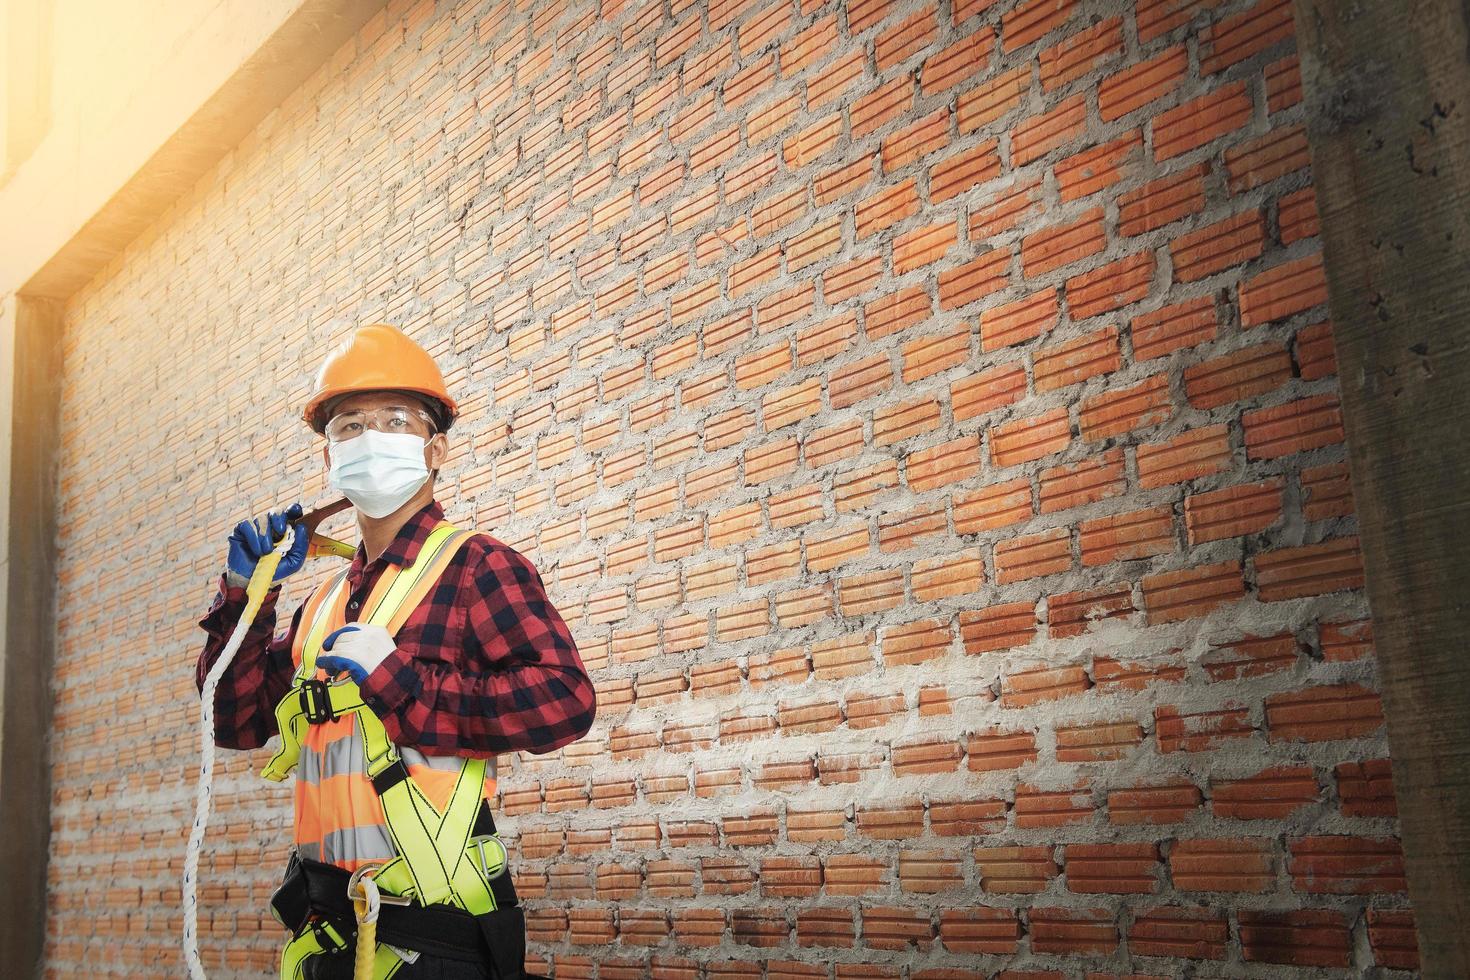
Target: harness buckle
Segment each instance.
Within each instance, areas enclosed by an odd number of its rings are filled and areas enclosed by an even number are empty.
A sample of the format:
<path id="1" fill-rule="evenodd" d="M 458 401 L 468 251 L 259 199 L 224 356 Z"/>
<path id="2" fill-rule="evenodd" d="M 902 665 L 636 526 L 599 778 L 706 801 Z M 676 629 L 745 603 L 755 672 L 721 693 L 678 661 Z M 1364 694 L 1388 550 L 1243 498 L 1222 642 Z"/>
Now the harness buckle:
<path id="1" fill-rule="evenodd" d="M 313 678 L 302 682 L 299 696 L 304 718 L 311 724 L 321 724 L 335 720 L 337 716 L 331 704 L 328 686 L 324 681 Z"/>
<path id="2" fill-rule="evenodd" d="M 393 895 L 377 889 L 373 876 L 385 866 L 387 862 L 370 862 L 360 866 L 350 875 L 347 887 L 347 892 L 350 899 L 366 898 L 372 904 L 383 904 L 401 906 L 409 906 L 413 904 L 413 899 L 409 897 Z"/>

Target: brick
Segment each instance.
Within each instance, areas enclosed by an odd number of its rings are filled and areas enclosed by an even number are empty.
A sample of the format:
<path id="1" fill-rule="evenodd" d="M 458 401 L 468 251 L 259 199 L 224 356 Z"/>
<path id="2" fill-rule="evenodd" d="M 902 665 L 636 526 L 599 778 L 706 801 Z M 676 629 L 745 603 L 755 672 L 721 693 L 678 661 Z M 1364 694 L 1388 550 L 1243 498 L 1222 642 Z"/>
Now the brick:
<path id="1" fill-rule="evenodd" d="M 974 849 L 974 860 L 982 888 L 986 893 L 1003 894 L 1030 894 L 1044 891 L 1051 880 L 1059 875 L 1059 867 L 1053 857 L 1052 848 L 1043 846 L 1026 847 L 983 847 Z"/>
<path id="2" fill-rule="evenodd" d="M 1099 193 L 1122 181 L 1140 157 L 1143 144 L 1141 131 L 1134 130 L 1106 143 L 1077 152 L 1057 161 L 1053 166 L 1061 201 L 1066 202 Z"/>
<path id="3" fill-rule="evenodd" d="M 951 385 L 950 394 L 951 410 L 956 421 L 971 419 L 1019 401 L 1027 392 L 1027 382 L 1024 367 L 1018 362 L 1000 364 L 993 368 L 957 380 Z"/>
<path id="4" fill-rule="evenodd" d="M 966 906 L 941 910 L 939 918 L 939 939 L 945 950 L 957 954 L 980 954 L 1011 955 L 1017 951 L 1022 932 L 1019 918 L 1014 910 L 979 906 Z"/>
<path id="5" fill-rule="evenodd" d="M 990 60 L 995 40 L 995 30 L 987 26 L 975 30 L 923 61 L 920 70 L 920 77 L 924 94 L 946 91 L 983 72 Z M 956 23 L 962 21 L 963 17 L 955 16 Z"/>
<path id="6" fill-rule="evenodd" d="M 1347 968 L 1351 961 L 1351 940 L 1348 924 L 1343 912 L 1323 909 L 1305 909 L 1286 911 L 1241 909 L 1238 913 L 1241 951 L 1245 962 L 1265 962 L 1291 965 Z"/>
<path id="7" fill-rule="evenodd" d="M 1253 345 L 1187 368 L 1184 373 L 1185 391 L 1191 405 L 1203 409 L 1213 408 L 1274 390 L 1290 381 L 1293 375 L 1291 358 L 1283 344 L 1274 342 Z"/>
<path id="8" fill-rule="evenodd" d="M 1333 622 L 1320 621 L 1318 633 L 1323 660 L 1330 663 L 1357 660 L 1372 654 L 1373 650 L 1372 624 L 1369 619 Z"/>
<path id="9" fill-rule="evenodd" d="M 1091 378 L 1118 370 L 1121 362 L 1117 327 L 1111 326 L 1038 350 L 1033 357 L 1033 383 L 1036 391 L 1047 391 L 1083 382 Z"/>
<path id="10" fill-rule="evenodd" d="M 1001 16 L 1001 35 L 1003 51 L 1009 52 L 1036 40 L 1067 22 L 1076 11 L 1076 0 L 1027 0 Z"/>
<path id="11" fill-rule="evenodd" d="M 1400 970 L 1418 970 L 1420 966 L 1414 913 L 1410 910 L 1370 908 L 1366 913 L 1368 937 L 1376 964 L 1381 967 Z"/>
<path id="12" fill-rule="evenodd" d="M 1266 82 L 1267 110 L 1273 115 L 1281 112 L 1301 102 L 1301 80 L 1299 58 L 1293 53 L 1266 65 L 1264 73 Z"/>
<path id="13" fill-rule="evenodd" d="M 992 139 L 936 162 L 928 170 L 929 201 L 934 204 L 941 204 L 1000 176 L 1002 169 L 998 149 L 998 140 Z"/>
<path id="14" fill-rule="evenodd" d="M 1178 661 L 1166 661 L 1150 664 L 1129 662 L 1107 657 L 1094 657 L 1091 673 L 1099 693 L 1143 690 L 1156 683 L 1178 683 L 1184 679 L 1184 668 Z"/>
<path id="15" fill-rule="evenodd" d="M 1163 356 L 1174 351 L 1198 345 L 1214 339 L 1219 328 L 1213 300 L 1207 296 L 1160 308 L 1157 312 L 1133 317 L 1131 329 L 1135 362 Z"/>
<path id="16" fill-rule="evenodd" d="M 1229 739 L 1250 737 L 1256 732 L 1247 709 L 1236 701 L 1226 701 L 1218 709 L 1184 713 L 1174 706 L 1164 705 L 1155 709 L 1155 729 L 1160 753 L 1181 751 L 1195 752 L 1210 750 L 1225 744 Z"/>
<path id="17" fill-rule="evenodd" d="M 1306 257 L 1283 263 L 1258 274 L 1242 283 L 1240 290 L 1241 324 L 1246 328 L 1275 321 L 1326 303 L 1327 299 L 1325 276 L 1320 252 Z"/>
<path id="18" fill-rule="evenodd" d="M 1031 89 L 1031 71 L 1029 65 L 1021 65 L 996 76 L 967 92 L 961 93 L 957 100 L 957 124 L 961 134 L 973 132 L 999 120 L 1020 104 Z"/>
<path id="19" fill-rule="evenodd" d="M 1044 789 L 1031 785 L 1023 784 L 1016 787 L 1014 816 L 1016 828 L 1056 827 L 1065 825 L 1092 822 L 1094 815 L 1091 793 L 1084 783 L 1069 789 Z"/>
<path id="20" fill-rule="evenodd" d="M 1072 439 L 1067 407 L 1063 406 L 1031 418 L 1025 418 L 992 427 L 989 434 L 992 464 L 1001 467 L 1010 466 L 1042 458 L 1065 449 Z"/>
<path id="21" fill-rule="evenodd" d="M 983 610 L 962 613 L 960 617 L 961 635 L 966 653 L 971 655 L 997 650 L 1008 649 L 1029 644 L 1037 632 L 1035 603 L 1023 601 L 996 605 Z"/>
<path id="22" fill-rule="evenodd" d="M 1077 695 L 1085 692 L 1090 685 L 1089 679 L 1082 667 L 1038 667 L 1027 670 L 1020 670 L 1007 673 L 1002 679 L 1001 703 L 1003 707 L 1018 708 Z"/>
<path id="23" fill-rule="evenodd" d="M 956 771 L 961 757 L 961 750 L 959 744 L 947 739 L 927 735 L 911 741 L 894 744 L 892 748 L 892 765 L 895 775 L 916 775 Z"/>
<path id="24" fill-rule="evenodd" d="M 1036 761 L 1037 755 L 1034 733 L 1027 731 L 1008 731 L 992 728 L 986 731 L 974 733 L 968 737 L 965 746 L 968 769 L 975 772 L 985 772 L 1015 769 L 1028 762 Z"/>
<path id="25" fill-rule="evenodd" d="M 1056 730 L 1057 745 L 1056 754 L 1058 762 L 1085 762 L 1108 761 L 1125 758 L 1143 742 L 1143 729 L 1134 721 L 1105 721 L 1075 726 L 1058 726 Z"/>
<path id="26" fill-rule="evenodd" d="M 1112 389 L 1086 399 L 1080 405 L 1078 419 L 1080 433 L 1085 440 L 1092 441 L 1119 435 L 1166 422 L 1174 412 L 1168 376 L 1164 374 L 1155 374 L 1132 386 Z"/>
<path id="27" fill-rule="evenodd" d="M 1264 217 L 1259 210 L 1253 208 L 1181 236 L 1169 244 L 1176 281 L 1192 281 L 1201 279 L 1241 264 L 1260 255 L 1264 249 L 1265 235 Z"/>
<path id="28" fill-rule="evenodd" d="M 1291 0 L 1261 0 L 1252 7 L 1207 27 L 1201 34 L 1201 57 L 1200 72 L 1202 76 L 1219 72 L 1252 56 L 1279 42 L 1294 37 L 1294 31 Z"/>
<path id="29" fill-rule="evenodd" d="M 1067 886 L 1070 891 L 1088 893 L 1140 894 L 1158 891 L 1159 849 L 1155 842 L 1110 844 L 1068 844 L 1065 849 L 1065 862 Z"/>
<path id="30" fill-rule="evenodd" d="M 1278 220 L 1282 245 L 1289 245 L 1299 240 L 1316 237 L 1320 234 L 1319 218 L 1315 201 L 1315 191 L 1313 187 L 1308 187 L 1278 198 Z"/>
<path id="31" fill-rule="evenodd" d="M 972 212 L 969 230 L 970 241 L 978 241 L 1001 234 L 1014 228 L 1023 221 L 1031 220 L 1040 213 L 1043 187 L 1040 175 L 1027 179 L 1023 178 L 989 196 L 992 203 L 980 207 Z"/>
<path id="32" fill-rule="evenodd" d="M 1181 104 L 1154 117 L 1152 123 L 1155 158 L 1161 161 L 1203 146 L 1246 125 L 1252 114 L 1252 99 L 1244 81 L 1237 81 L 1223 85 L 1212 92 Z"/>
<path id="33" fill-rule="evenodd" d="M 1103 251 L 1106 243 L 1102 208 L 1094 208 L 1080 215 L 1072 222 L 1043 229 L 1025 237 L 1022 241 L 1022 263 L 1025 275 L 1029 277 L 1040 275 Z"/>
<path id="34" fill-rule="evenodd" d="M 1232 194 L 1238 194 L 1268 183 L 1288 174 L 1310 168 L 1311 160 L 1304 126 L 1296 125 L 1275 130 L 1230 150 L 1225 153 L 1225 164 L 1228 175 L 1228 188 Z"/>
<path id="35" fill-rule="evenodd" d="M 1152 252 L 1144 251 L 1066 280 L 1066 293 L 1069 312 L 1074 321 L 1117 310 L 1147 297 L 1154 278 L 1156 263 Z"/>
<path id="36" fill-rule="evenodd" d="M 1083 566 L 1094 566 L 1170 553 L 1176 546 L 1172 506 L 1162 506 L 1112 515 L 1082 522 L 1079 526 L 1079 544 Z"/>
<path id="37" fill-rule="evenodd" d="M 1397 810 L 1391 766 L 1389 759 L 1370 759 L 1337 764 L 1334 771 L 1339 799 L 1343 815 L 1357 817 L 1397 817 Z"/>
<path id="38" fill-rule="evenodd" d="M 875 59 L 880 73 L 900 63 L 932 44 L 938 32 L 936 12 L 930 10 L 917 12 L 874 37 Z"/>
<path id="39" fill-rule="evenodd" d="M 1331 323 L 1324 322 L 1300 328 L 1297 332 L 1295 340 L 1295 358 L 1298 365 L 1298 373 L 1303 379 L 1314 380 L 1338 374 Z"/>
<path id="40" fill-rule="evenodd" d="M 1188 55 L 1184 45 L 1176 45 L 1145 61 L 1108 75 L 1098 83 L 1098 104 L 1101 118 L 1106 121 L 1116 120 L 1173 92 L 1184 78 L 1188 69 Z"/>
<path id="41" fill-rule="evenodd" d="M 1406 892 L 1406 885 L 1402 852 L 1397 839 L 1380 837 L 1311 836 L 1288 839 L 1288 869 L 1295 891 L 1314 894 L 1394 894 Z"/>
<path id="42" fill-rule="evenodd" d="M 898 878 L 901 891 L 913 893 L 936 893 L 964 887 L 964 874 L 960 855 L 954 852 L 937 850 L 899 849 L 898 855 Z"/>
<path id="43" fill-rule="evenodd" d="M 1336 394 L 1325 394 L 1300 399 L 1281 405 L 1242 413 L 1241 420 L 1244 431 L 1247 456 L 1251 459 L 1275 458 L 1343 442 L 1345 437 L 1339 403 Z"/>
<path id="44" fill-rule="evenodd" d="M 1221 424 L 1197 429 L 1188 429 L 1166 442 L 1149 442 L 1138 447 L 1138 485 L 1150 488 L 1184 482 L 1227 470 L 1232 460 L 1229 430 Z"/>
<path id="45" fill-rule="evenodd" d="M 1039 953 L 1069 955 L 1107 955 L 1116 950 L 1120 942 L 1119 930 L 1110 911 L 1103 909 L 1032 907 L 1028 913 L 1032 950 Z"/>
<path id="46" fill-rule="evenodd" d="M 1281 519 L 1283 511 L 1282 496 L 1285 484 L 1280 477 L 1252 483 L 1236 485 L 1205 493 L 1188 494 L 1184 501 L 1185 524 L 1190 545 L 1262 532 Z"/>
<path id="47" fill-rule="evenodd" d="M 1059 307 L 1056 288 L 1048 288 L 1034 293 L 1022 299 L 1001 305 L 982 312 L 980 326 L 983 351 L 992 351 L 1038 337 L 1052 329 L 1058 321 Z"/>
<path id="48" fill-rule="evenodd" d="M 1378 694 L 1358 684 L 1320 686 L 1268 696 L 1265 707 L 1267 728 L 1272 741 L 1286 740 L 1319 741 L 1349 738 L 1370 734 L 1378 730 L 1383 724 L 1381 699 Z"/>
<path id="49" fill-rule="evenodd" d="M 1204 179 L 1210 171 L 1209 162 L 1202 162 L 1151 181 L 1134 190 L 1119 196 L 1119 233 L 1126 237 L 1141 235 L 1203 211 L 1205 206 Z"/>
<path id="50" fill-rule="evenodd" d="M 859 911 L 861 925 L 860 936 L 863 942 L 873 948 L 887 950 L 904 950 L 912 947 L 927 949 L 937 936 L 927 911 L 903 907 L 887 906 L 863 906 Z"/>
<path id="51" fill-rule="evenodd" d="M 1126 586 L 1103 586 L 1098 588 L 1054 595 L 1048 598 L 1048 627 L 1051 638 L 1062 638 L 1082 635 L 1092 624 L 1115 618 L 1130 618 L 1135 611 L 1131 589 Z"/>
<path id="52" fill-rule="evenodd" d="M 1136 20 L 1140 41 L 1147 43 L 1188 23 L 1202 12 L 1219 6 L 1226 0 L 1136 0 Z"/>
<path id="53" fill-rule="evenodd" d="M 1244 598 L 1245 592 L 1239 561 L 1233 560 L 1210 565 L 1145 576 L 1142 583 L 1145 609 L 1150 623 L 1170 622 L 1202 616 L 1224 604 Z"/>
<path id="54" fill-rule="evenodd" d="M 1254 560 L 1258 596 L 1265 602 L 1328 594 L 1332 592 L 1363 588 L 1364 574 L 1358 540 L 1355 536 L 1328 540 L 1319 544 L 1292 548 L 1279 548 L 1257 555 Z"/>
<path id="55" fill-rule="evenodd" d="M 890 867 L 888 860 L 880 860 L 860 854 L 830 854 L 823 859 L 823 875 L 824 888 L 829 895 L 863 895 L 879 890 L 889 877 Z M 845 916 L 850 919 L 850 910 L 844 909 Z"/>
<path id="56" fill-rule="evenodd" d="M 930 799 L 929 808 L 930 827 L 934 834 L 941 836 L 972 836 L 998 833 L 1004 830 L 1007 820 L 1007 807 L 1004 800 L 977 800 L 969 799 L 950 801 Z M 972 736 L 967 746 L 967 752 L 972 751 L 976 736 Z"/>
<path id="57" fill-rule="evenodd" d="M 1125 488 L 1122 451 L 1116 448 L 1097 454 L 1094 458 L 1044 469 L 1039 476 L 1039 512 L 1052 513 L 1119 495 Z"/>
<path id="58" fill-rule="evenodd" d="M 1198 812 L 1202 805 L 1203 797 L 1198 785 L 1184 781 L 1110 790 L 1106 799 L 1109 822 L 1115 825 L 1128 825 L 1143 824 L 1160 825 L 1183 822 Z"/>
<path id="59" fill-rule="evenodd" d="M 1228 780 L 1211 780 L 1212 811 L 1219 817 L 1243 820 L 1284 819 L 1304 807 L 1320 801 L 1320 788 L 1311 767 L 1273 767 L 1248 778 Z"/>
<path id="60" fill-rule="evenodd" d="M 1271 889 L 1275 882 L 1272 841 L 1265 838 L 1241 838 L 1237 839 L 1196 839 L 1182 840 L 1175 844 L 1169 856 L 1169 871 L 1171 879 L 1178 890 L 1188 892 L 1262 893 Z"/>
<path id="61" fill-rule="evenodd" d="M 1041 158 L 1057 148 L 1074 144 L 1086 130 L 1087 113 L 1084 95 L 1080 93 L 1067 99 L 1047 113 L 1019 120 L 1012 130 L 1011 139 L 1013 165 L 1019 167 Z"/>
<path id="62" fill-rule="evenodd" d="M 997 583 L 1004 584 L 1064 572 L 1072 567 L 1072 556 L 1070 530 L 1066 528 L 1057 528 L 1036 534 L 1019 537 L 996 543 L 994 554 Z"/>
<path id="63" fill-rule="evenodd" d="M 1028 478 L 1022 477 L 1000 483 L 993 483 L 972 493 L 956 494 L 954 501 L 954 522 L 957 533 L 967 534 L 993 530 L 1027 520 L 1033 515 L 1031 482 Z"/>
<path id="64" fill-rule="evenodd" d="M 1135 911 L 1128 935 L 1130 952 L 1136 955 L 1221 960 L 1226 958 L 1229 935 L 1229 928 L 1224 912 L 1216 909 L 1192 907 L 1156 907 Z"/>
<path id="65" fill-rule="evenodd" d="M 952 269 L 941 272 L 938 277 L 939 308 L 946 310 L 959 308 L 1004 288 L 1007 283 L 1011 254 L 1008 248 L 993 248 L 974 260 Z"/>
<path id="66" fill-rule="evenodd" d="M 1040 74 L 1043 90 L 1050 91 L 1093 73 L 1108 62 L 1123 53 L 1122 20 L 1114 17 L 1065 37 L 1062 41 L 1043 50 L 1039 53 Z"/>
<path id="67" fill-rule="evenodd" d="M 733 943 L 760 947 L 773 947 L 782 945 L 789 940 L 792 928 L 783 911 L 756 908 L 737 908 L 730 911 L 730 932 Z"/>
<path id="68" fill-rule="evenodd" d="M 1353 515 L 1355 509 L 1349 471 L 1346 462 L 1336 462 L 1313 467 L 1304 467 L 1299 474 L 1302 491 L 1302 516 L 1309 521 L 1318 521 Z"/>
<path id="69" fill-rule="evenodd" d="M 1284 631 L 1266 636 L 1246 635 L 1240 639 L 1228 642 L 1212 642 L 1210 651 L 1200 658 L 1200 664 L 1212 681 L 1227 681 L 1268 675 L 1295 667 L 1303 658 L 1307 648 L 1291 633 Z"/>
<path id="70" fill-rule="evenodd" d="M 855 945 L 856 933 L 851 910 L 846 908 L 802 907 L 797 912 L 795 929 L 796 943 L 802 947 L 824 947 L 847 948 Z"/>

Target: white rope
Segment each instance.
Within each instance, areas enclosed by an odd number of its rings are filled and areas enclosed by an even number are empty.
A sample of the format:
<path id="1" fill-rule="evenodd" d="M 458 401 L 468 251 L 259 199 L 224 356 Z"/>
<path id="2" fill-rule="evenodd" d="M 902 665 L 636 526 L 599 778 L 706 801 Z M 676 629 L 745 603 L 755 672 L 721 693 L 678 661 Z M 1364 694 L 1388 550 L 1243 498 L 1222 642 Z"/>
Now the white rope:
<path id="1" fill-rule="evenodd" d="M 183 883 L 184 951 L 189 973 L 193 980 L 207 980 L 198 950 L 198 907 L 197 884 L 199 859 L 210 810 L 214 761 L 214 707 L 216 690 L 224 673 L 235 656 L 253 621 L 258 604 L 248 601 L 245 610 L 221 653 L 207 674 L 201 690 L 200 729 L 202 757 L 195 797 L 195 816 L 187 847 Z M 289 550 L 296 534 L 307 531 L 290 524 L 275 552 L 283 556 Z M 275 563 L 270 563 L 273 576 Z"/>

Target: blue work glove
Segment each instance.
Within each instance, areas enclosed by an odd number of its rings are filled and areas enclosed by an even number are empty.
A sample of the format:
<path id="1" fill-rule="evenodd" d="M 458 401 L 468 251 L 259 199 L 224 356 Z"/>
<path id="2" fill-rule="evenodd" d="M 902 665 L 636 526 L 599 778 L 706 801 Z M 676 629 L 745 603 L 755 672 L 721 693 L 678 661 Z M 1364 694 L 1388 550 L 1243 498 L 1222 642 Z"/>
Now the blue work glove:
<path id="1" fill-rule="evenodd" d="M 316 664 L 332 675 L 346 670 L 359 685 L 397 648 L 390 633 L 382 626 L 371 623 L 354 623 L 341 627 L 330 634 L 322 641 L 322 650 L 332 652 L 317 655 Z"/>
<path id="2" fill-rule="evenodd" d="M 263 523 L 258 519 L 241 521 L 230 535 L 226 575 L 229 584 L 244 587 L 248 582 L 260 558 L 273 549 L 287 532 L 288 523 L 300 520 L 304 511 L 299 501 L 282 512 L 272 511 L 267 514 Z M 311 536 L 303 532 L 298 533 L 289 552 L 282 557 L 273 575 L 273 582 L 281 580 L 304 567 Z"/>

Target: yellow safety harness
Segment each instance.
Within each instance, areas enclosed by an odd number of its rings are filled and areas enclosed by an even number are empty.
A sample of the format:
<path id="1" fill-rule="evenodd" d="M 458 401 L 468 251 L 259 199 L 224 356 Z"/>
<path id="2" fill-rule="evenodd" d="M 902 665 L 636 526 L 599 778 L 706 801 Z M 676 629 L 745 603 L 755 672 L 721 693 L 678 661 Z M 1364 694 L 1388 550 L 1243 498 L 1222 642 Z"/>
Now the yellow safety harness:
<path id="1" fill-rule="evenodd" d="M 354 874 L 349 890 L 357 906 L 361 945 L 373 942 L 372 918 L 367 918 L 366 889 L 359 891 L 364 872 L 369 872 L 378 899 L 391 904 L 452 905 L 478 916 L 499 907 L 491 881 L 506 873 L 508 855 L 497 834 L 474 836 L 473 830 L 483 795 L 486 759 L 463 759 L 452 795 L 441 812 L 414 781 L 380 719 L 364 702 L 357 684 L 349 677 L 329 682 L 315 679 L 317 656 L 326 633 L 333 598 L 345 585 L 345 570 L 327 584 L 327 601 L 318 604 L 307 631 L 300 664 L 291 688 L 274 709 L 282 743 L 261 774 L 270 781 L 287 779 L 299 762 L 306 726 L 352 715 L 363 740 L 365 771 L 379 798 L 397 858 Z M 481 533 L 442 522 L 434 528 L 414 561 L 406 568 L 389 565 L 382 574 L 393 578 L 373 591 L 382 599 L 364 610 L 362 620 L 395 630 L 434 584 L 435 574 L 471 535 Z M 296 933 L 281 953 L 281 980 L 300 980 L 307 956 L 346 948 L 346 939 L 329 923 L 315 918 Z M 370 976 L 378 980 L 393 976 L 403 962 L 391 947 L 375 943 Z M 359 970 L 364 969 L 367 949 L 358 951 Z"/>

